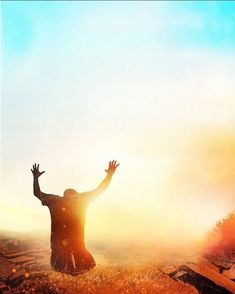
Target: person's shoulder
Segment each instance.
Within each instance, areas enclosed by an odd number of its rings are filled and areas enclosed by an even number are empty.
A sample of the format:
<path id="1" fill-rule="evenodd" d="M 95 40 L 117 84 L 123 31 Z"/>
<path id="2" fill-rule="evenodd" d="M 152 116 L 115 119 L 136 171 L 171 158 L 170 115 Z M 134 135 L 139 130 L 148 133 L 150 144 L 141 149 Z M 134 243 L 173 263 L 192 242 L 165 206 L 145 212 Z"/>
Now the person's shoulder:
<path id="1" fill-rule="evenodd" d="M 58 195 L 51 195 L 56 199 L 63 199 L 65 197 Z"/>
<path id="2" fill-rule="evenodd" d="M 63 201 L 64 197 L 57 195 L 52 195 L 52 198 L 51 196 L 50 201 L 54 202 L 58 202 Z"/>
<path id="3" fill-rule="evenodd" d="M 58 195 L 49 194 L 48 197 L 48 199 L 53 200 L 58 200 L 63 199 L 63 197 Z"/>
<path id="4" fill-rule="evenodd" d="M 46 205 L 46 206 L 56 203 L 60 202 L 63 197 L 59 196 L 60 195 L 47 194 L 46 196 L 45 194 L 42 200 L 42 205 Z"/>

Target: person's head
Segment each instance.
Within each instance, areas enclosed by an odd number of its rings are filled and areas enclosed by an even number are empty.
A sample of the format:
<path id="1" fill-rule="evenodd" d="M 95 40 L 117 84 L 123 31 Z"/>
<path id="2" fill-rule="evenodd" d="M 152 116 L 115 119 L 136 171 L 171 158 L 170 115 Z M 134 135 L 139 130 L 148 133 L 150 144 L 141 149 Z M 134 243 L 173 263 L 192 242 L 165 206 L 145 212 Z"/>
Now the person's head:
<path id="1" fill-rule="evenodd" d="M 68 198 L 69 197 L 75 196 L 77 193 L 77 191 L 73 189 L 66 189 L 64 192 L 64 197 Z"/>

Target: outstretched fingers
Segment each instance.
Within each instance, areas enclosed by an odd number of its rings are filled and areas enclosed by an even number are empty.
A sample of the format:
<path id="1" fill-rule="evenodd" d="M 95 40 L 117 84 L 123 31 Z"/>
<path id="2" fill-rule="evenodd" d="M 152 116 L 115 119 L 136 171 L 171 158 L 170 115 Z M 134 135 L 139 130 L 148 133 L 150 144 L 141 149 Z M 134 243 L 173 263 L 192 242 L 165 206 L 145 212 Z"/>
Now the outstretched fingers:
<path id="1" fill-rule="evenodd" d="M 33 168 L 34 172 L 36 170 L 39 170 L 39 164 L 34 163 Z"/>
<path id="2" fill-rule="evenodd" d="M 117 161 L 114 161 L 113 167 L 116 169 L 119 165 L 119 162 L 117 165 Z"/>
<path id="3" fill-rule="evenodd" d="M 119 166 L 121 164 L 117 164 L 117 161 L 115 160 L 113 160 L 109 162 L 109 166 L 111 167 L 115 167 L 115 168 Z"/>
<path id="4" fill-rule="evenodd" d="M 41 176 L 41 175 L 45 173 L 45 171 L 40 172 L 39 169 L 39 164 L 34 163 L 32 168 L 31 171 L 33 173 L 34 177 L 38 177 L 37 178 Z"/>

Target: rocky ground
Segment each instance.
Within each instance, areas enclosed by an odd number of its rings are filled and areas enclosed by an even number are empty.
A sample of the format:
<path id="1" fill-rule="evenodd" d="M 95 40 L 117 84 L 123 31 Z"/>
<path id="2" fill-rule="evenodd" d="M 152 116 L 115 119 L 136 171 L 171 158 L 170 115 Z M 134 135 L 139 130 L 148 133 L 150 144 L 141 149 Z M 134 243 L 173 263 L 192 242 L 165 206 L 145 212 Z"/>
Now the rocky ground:
<path id="1" fill-rule="evenodd" d="M 120 293 L 175 293 L 183 293 L 187 294 L 202 293 L 235 293 L 235 252 L 232 252 L 224 258 L 220 258 L 201 257 L 196 260 L 180 264 L 174 262 L 154 263 L 142 265 L 98 265 L 95 269 L 90 272 L 76 276 L 72 276 L 54 272 L 50 269 L 49 262 L 50 251 L 48 246 L 44 244 L 25 242 L 23 236 L 20 240 L 10 236 L 2 236 L 0 239 L 0 293 L 99 293 L 107 293 L 111 294 Z"/>

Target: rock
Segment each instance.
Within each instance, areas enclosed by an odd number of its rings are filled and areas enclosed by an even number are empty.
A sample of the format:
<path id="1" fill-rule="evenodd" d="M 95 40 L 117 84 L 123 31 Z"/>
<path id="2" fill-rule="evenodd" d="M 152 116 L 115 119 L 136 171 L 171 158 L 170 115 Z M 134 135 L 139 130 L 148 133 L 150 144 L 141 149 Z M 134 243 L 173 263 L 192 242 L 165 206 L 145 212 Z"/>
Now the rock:
<path id="1" fill-rule="evenodd" d="M 211 259 L 210 262 L 219 268 L 221 271 L 225 269 L 228 270 L 233 264 L 232 260 L 215 259 L 214 259 Z"/>
<path id="2" fill-rule="evenodd" d="M 183 270 L 182 267 L 179 271 L 178 269 L 177 272 L 176 272 L 172 275 L 171 276 L 172 278 L 176 280 L 181 279 L 181 277 L 183 277 L 188 274 L 188 270 Z"/>
<path id="3" fill-rule="evenodd" d="M 171 265 L 165 265 L 161 267 L 160 266 L 159 270 L 164 273 L 168 275 L 172 274 L 173 273 L 177 270 L 177 268 Z"/>
<path id="4" fill-rule="evenodd" d="M 228 270 L 223 271 L 222 274 L 228 278 L 232 280 L 235 280 L 235 264 L 233 264 L 233 266 Z"/>
<path id="5" fill-rule="evenodd" d="M 11 262 L 15 264 L 23 264 L 27 262 L 32 261 L 36 259 L 35 257 L 24 256 L 20 256 L 15 258 L 10 259 Z"/>
<path id="6" fill-rule="evenodd" d="M 23 269 L 18 270 L 16 273 L 15 273 L 10 276 L 7 280 L 6 283 L 10 288 L 14 288 L 20 285 L 24 280 L 25 270 Z"/>
<path id="7" fill-rule="evenodd" d="M 12 274 L 13 265 L 9 262 L 9 260 L 2 256 L 0 256 L 0 278 L 3 282 L 4 281 Z"/>
<path id="8" fill-rule="evenodd" d="M 38 250 L 36 249 L 34 250 L 20 251 L 8 254 L 5 255 L 5 257 L 10 259 L 13 258 L 19 257 L 24 255 L 28 256 L 35 255 L 43 256 L 43 254 L 42 250 Z"/>
<path id="9" fill-rule="evenodd" d="M 206 259 L 202 257 L 199 257 L 197 261 L 197 264 L 205 265 L 206 266 L 212 270 L 216 271 L 216 272 L 220 273 L 220 268 L 218 267 L 214 264 L 210 262 Z"/>
<path id="10" fill-rule="evenodd" d="M 218 294 L 222 294 L 235 293 L 235 283 L 217 271 L 208 266 L 204 264 L 186 263 L 178 268 L 178 270 L 172 277 L 173 279 L 180 280 L 184 281 L 185 283 L 189 283 L 198 289 L 199 293 L 204 294 L 214 293 Z"/>
<path id="11" fill-rule="evenodd" d="M 22 265 L 24 266 L 28 266 L 33 265 L 37 262 L 35 260 L 31 260 L 26 262 Z"/>
<path id="12" fill-rule="evenodd" d="M 8 281 L 12 281 L 20 277 L 24 277 L 25 271 L 25 269 L 21 269 L 17 271 L 8 278 Z"/>

